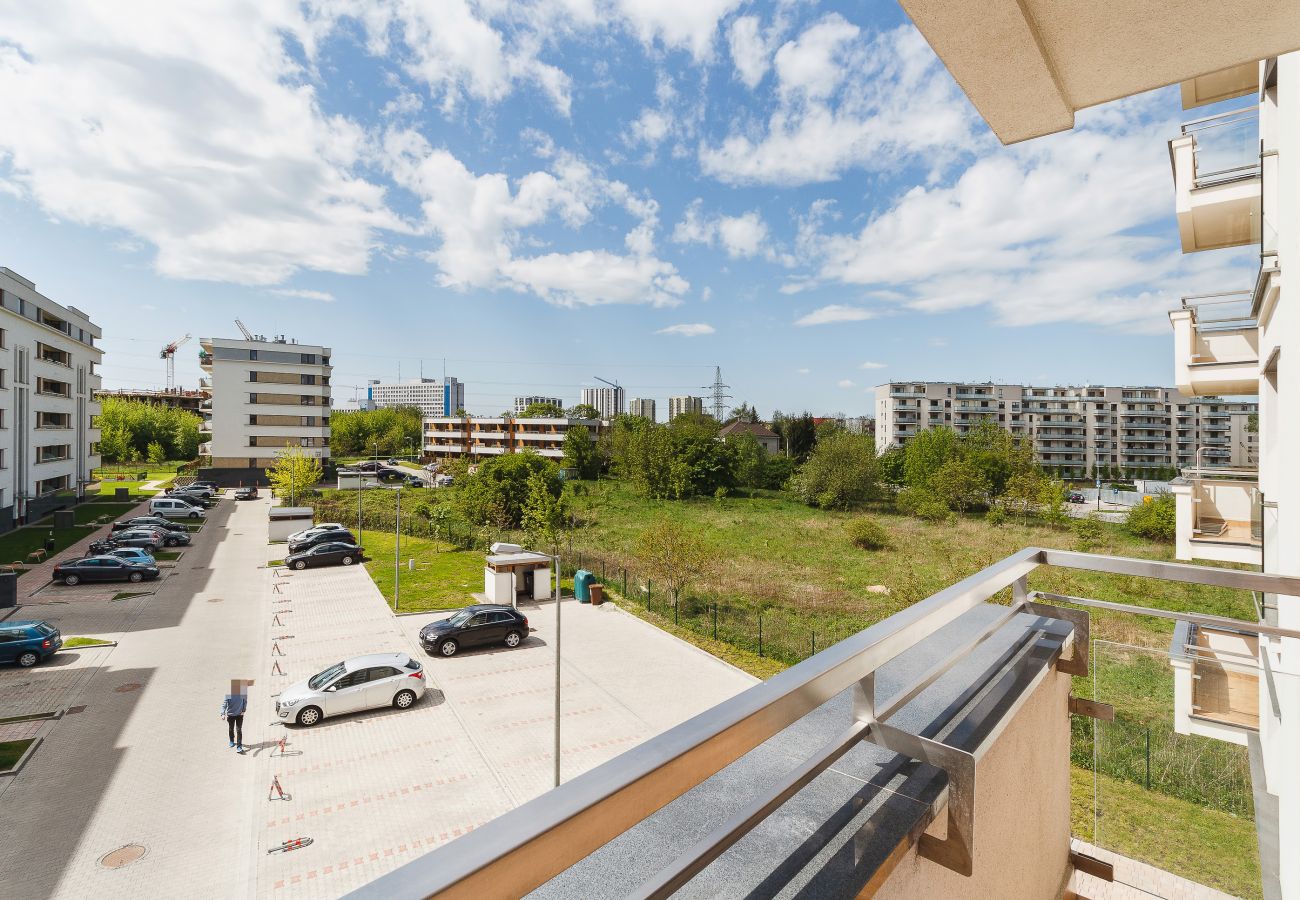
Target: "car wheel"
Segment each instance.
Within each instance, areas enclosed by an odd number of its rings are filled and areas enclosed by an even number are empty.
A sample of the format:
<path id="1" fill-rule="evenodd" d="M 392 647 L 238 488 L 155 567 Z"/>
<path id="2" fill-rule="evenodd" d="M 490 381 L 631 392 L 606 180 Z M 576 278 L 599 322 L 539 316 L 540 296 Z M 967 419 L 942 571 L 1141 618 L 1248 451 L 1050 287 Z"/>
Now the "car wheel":
<path id="1" fill-rule="evenodd" d="M 150 543 L 150 544 L 145 545 L 144 550 L 151 555 L 157 552 L 158 546 L 155 544 Z"/>
<path id="2" fill-rule="evenodd" d="M 396 694 L 393 704 L 396 708 L 402 709 L 406 709 L 413 705 L 416 699 L 415 695 L 413 691 L 404 689 Z"/>
<path id="3" fill-rule="evenodd" d="M 294 562 L 293 567 L 296 570 L 302 570 L 306 568 L 306 564 L 305 560 L 299 560 Z"/>
<path id="4" fill-rule="evenodd" d="M 319 708 L 314 706 L 307 706 L 299 712 L 297 719 L 297 723 L 304 727 L 311 727 L 319 723 L 322 718 L 321 712 Z"/>
<path id="5" fill-rule="evenodd" d="M 513 648 L 518 647 L 522 641 L 522 635 L 517 631 L 510 631 L 505 638 L 505 643 L 508 647 Z"/>
<path id="6" fill-rule="evenodd" d="M 72 574 L 63 576 L 63 583 L 68 586 L 74 586 L 78 584 L 80 580 L 79 576 Z"/>
<path id="7" fill-rule="evenodd" d="M 454 640 L 449 639 L 442 642 L 439 646 L 439 652 L 445 657 L 450 657 L 455 655 L 458 650 L 458 643 Z"/>
<path id="8" fill-rule="evenodd" d="M 353 556 L 344 556 L 341 560 L 342 565 L 349 566 L 353 564 L 354 560 Z"/>
<path id="9" fill-rule="evenodd" d="M 179 541 L 175 539 L 169 538 L 164 541 L 164 545 L 168 547 L 173 547 L 177 545 Z"/>
<path id="10" fill-rule="evenodd" d="M 201 515 L 197 512 L 191 512 L 188 517 L 192 519 L 198 519 Z"/>
<path id="11" fill-rule="evenodd" d="M 138 583 L 143 580 L 143 573 L 139 572 L 131 572 L 128 576 L 128 580 L 133 583 Z"/>
<path id="12" fill-rule="evenodd" d="M 27 651 L 18 656 L 17 662 L 20 667 L 31 667 L 37 664 L 40 658 L 35 652 Z"/>

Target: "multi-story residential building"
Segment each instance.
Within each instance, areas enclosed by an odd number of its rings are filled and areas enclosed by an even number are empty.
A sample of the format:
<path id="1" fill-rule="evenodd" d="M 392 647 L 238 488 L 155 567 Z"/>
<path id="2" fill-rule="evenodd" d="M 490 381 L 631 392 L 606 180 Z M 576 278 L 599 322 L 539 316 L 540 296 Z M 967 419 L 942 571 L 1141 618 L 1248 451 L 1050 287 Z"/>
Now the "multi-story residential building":
<path id="1" fill-rule="evenodd" d="M 40 518 L 53 509 L 73 505 L 83 497 L 93 469 L 100 464 L 98 445 L 100 433 L 96 420 L 101 408 L 94 395 L 100 386 L 99 366 L 103 353 L 95 344 L 103 332 L 85 313 L 72 306 L 63 306 L 37 292 L 34 283 L 9 269 L 0 267 L 0 531 Z"/>
<path id="2" fill-rule="evenodd" d="M 95 395 L 96 400 L 102 400 L 109 397 L 142 402 L 198 413 L 205 395 L 202 391 L 177 388 L 172 390 L 160 389 L 155 390 L 135 389 L 126 389 L 96 390 Z"/>
<path id="3" fill-rule="evenodd" d="M 850 433 L 856 434 L 873 435 L 875 432 L 875 421 L 873 417 L 869 416 L 849 416 L 845 418 L 843 427 Z"/>
<path id="4" fill-rule="evenodd" d="M 622 414 L 625 410 L 625 391 L 623 387 L 610 387 L 598 388 L 582 388 L 581 403 L 595 408 L 602 419 L 608 419 Z"/>
<path id="5" fill-rule="evenodd" d="M 968 384 L 945 382 L 894 382 L 877 387 L 876 443 L 879 450 L 904 444 L 920 430 L 943 424 L 962 434 L 981 421 L 991 421 L 1014 434 L 1032 439 L 1041 465 L 1077 479 L 1106 471 L 1136 473 L 1175 469 L 1196 464 L 1241 466 L 1251 464 L 1257 453 L 1257 435 L 1250 429 L 1256 404 L 1213 397 L 1189 397 L 1171 389 L 1154 387 L 1040 387 L 984 383 Z"/>
<path id="6" fill-rule="evenodd" d="M 370 382 L 366 389 L 366 406 L 362 407 L 369 409 L 404 407 L 419 407 L 423 416 L 448 416 L 465 407 L 465 385 L 452 376 L 443 380 L 422 378 L 393 383 Z"/>
<path id="7" fill-rule="evenodd" d="M 308 455 L 328 460 L 331 410 L 330 351 L 329 347 L 299 344 L 280 337 L 270 341 L 256 336 L 252 339 L 201 338 L 200 366 L 207 374 L 199 386 L 209 395 L 200 408 L 205 418 L 203 429 L 205 440 L 200 449 L 204 476 L 224 485 L 265 478 L 265 470 L 289 446 L 300 448 Z"/>
<path id="8" fill-rule="evenodd" d="M 594 419 L 558 418 L 465 417 L 425 417 L 424 422 L 424 455 L 435 462 L 464 458 L 479 461 L 487 457 L 530 450 L 557 461 L 563 457 L 563 445 L 569 429 L 578 425 L 588 428 L 593 439 L 605 428 L 605 422 Z"/>
<path id="9" fill-rule="evenodd" d="M 656 421 L 656 402 L 654 399 L 634 398 L 628 402 L 628 413 L 634 416 L 642 417 L 652 421 Z"/>
<path id="10" fill-rule="evenodd" d="M 562 398 L 541 396 L 520 396 L 514 398 L 514 411 L 516 416 L 522 416 L 527 408 L 535 404 L 543 404 L 555 406 L 560 409 L 564 409 L 564 404 Z M 454 408 L 446 412 L 436 414 L 442 416 L 449 415 L 456 410 Z"/>
<path id="11" fill-rule="evenodd" d="M 704 403 L 703 398 L 696 396 L 676 396 L 668 398 L 668 421 L 670 422 L 679 415 L 686 414 L 704 414 Z"/>

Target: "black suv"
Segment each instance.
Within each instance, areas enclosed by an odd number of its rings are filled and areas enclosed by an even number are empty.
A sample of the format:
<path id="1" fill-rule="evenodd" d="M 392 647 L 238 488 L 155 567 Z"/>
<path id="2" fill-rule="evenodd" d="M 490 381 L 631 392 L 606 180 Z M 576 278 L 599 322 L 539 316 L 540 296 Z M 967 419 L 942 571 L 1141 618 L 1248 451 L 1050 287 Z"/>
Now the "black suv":
<path id="1" fill-rule="evenodd" d="M 358 543 L 350 531 L 344 530 L 328 530 L 309 535 L 296 542 L 290 543 L 289 548 L 290 554 L 299 554 L 319 544 L 329 542 L 339 542 L 354 545 Z"/>
<path id="2" fill-rule="evenodd" d="M 426 651 L 448 657 L 455 655 L 460 648 L 501 643 L 510 648 L 519 647 L 530 631 L 527 618 L 517 610 L 507 605 L 483 604 L 467 607 L 448 618 L 432 622 L 421 629 L 420 640 Z"/>
<path id="3" fill-rule="evenodd" d="M 171 532 L 181 532 L 188 533 L 189 529 L 186 525 L 158 516 L 139 516 L 133 518 L 113 523 L 111 530 L 115 532 L 147 526 Z"/>

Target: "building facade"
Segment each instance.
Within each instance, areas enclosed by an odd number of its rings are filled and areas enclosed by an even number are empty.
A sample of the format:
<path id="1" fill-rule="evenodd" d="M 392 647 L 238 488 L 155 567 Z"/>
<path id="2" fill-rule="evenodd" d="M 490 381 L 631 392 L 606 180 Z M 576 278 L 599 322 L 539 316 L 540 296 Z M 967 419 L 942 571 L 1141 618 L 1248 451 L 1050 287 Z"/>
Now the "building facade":
<path id="1" fill-rule="evenodd" d="M 603 388 L 583 388 L 581 403 L 591 406 L 596 409 L 602 419 L 608 419 L 623 414 L 625 410 L 625 390 L 621 387 L 605 387 Z"/>
<path id="2" fill-rule="evenodd" d="M 603 420 L 568 418 L 528 418 L 468 417 L 428 417 L 424 419 L 424 455 L 435 462 L 466 458 L 477 462 L 492 456 L 530 450 L 558 462 L 563 456 L 563 445 L 569 429 L 578 425 L 588 428 L 594 440 L 607 425 Z"/>
<path id="3" fill-rule="evenodd" d="M 205 441 L 199 448 L 205 476 L 223 484 L 264 478 L 266 469 L 290 445 L 324 461 L 329 458 L 329 418 L 331 410 L 330 347 L 292 343 L 281 337 L 274 340 L 201 338 L 200 366 L 207 373 L 200 386 L 208 395 L 203 405 Z"/>
<path id="4" fill-rule="evenodd" d="M 366 409 L 405 407 L 418 407 L 424 416 L 448 416 L 465 407 L 465 385 L 453 377 L 442 380 L 421 378 L 395 383 L 383 383 L 371 380 L 366 389 Z"/>
<path id="5" fill-rule="evenodd" d="M 668 397 L 668 421 L 670 422 L 678 416 L 686 413 L 697 414 L 704 414 L 704 403 L 703 398 L 695 396 Z"/>
<path id="6" fill-rule="evenodd" d="M 6 268 L 0 268 L 0 531 L 40 518 L 53 509 L 72 505 L 82 498 L 93 469 L 100 465 L 98 416 L 101 408 L 94 395 L 101 385 L 96 369 L 102 360 L 102 351 L 95 345 L 103 332 L 86 314 L 72 306 L 63 306 L 37 292 L 33 282 Z"/>
<path id="7" fill-rule="evenodd" d="M 520 396 L 514 398 L 514 411 L 516 416 L 522 416 L 526 409 L 530 406 L 536 404 L 544 404 L 551 405 L 564 410 L 564 403 L 561 398 L 540 396 Z M 443 413 L 439 415 L 448 415 L 448 413 Z"/>
<path id="8" fill-rule="evenodd" d="M 1197 465 L 1237 466 L 1253 464 L 1258 455 L 1258 436 L 1249 426 L 1258 404 L 1212 397 L 1188 397 L 1172 389 L 1153 387 L 1040 387 L 982 383 L 894 382 L 877 387 L 875 437 L 878 451 L 904 444 L 920 430 L 943 425 L 963 434 L 981 421 L 991 421 L 1015 435 L 1032 439 L 1040 463 L 1069 477 L 1084 478 L 1105 472 L 1133 474 L 1145 471 L 1180 469 Z"/>
<path id="9" fill-rule="evenodd" d="M 642 417 L 652 421 L 656 421 L 656 402 L 654 399 L 634 398 L 628 402 L 628 412 L 630 415 Z"/>
<path id="10" fill-rule="evenodd" d="M 116 398 L 159 405 L 171 408 L 181 409 L 199 413 L 201 404 L 205 397 L 205 393 L 199 390 L 178 389 L 171 390 L 136 390 L 128 389 L 96 390 L 95 395 L 96 400 L 102 400 L 106 398 Z"/>

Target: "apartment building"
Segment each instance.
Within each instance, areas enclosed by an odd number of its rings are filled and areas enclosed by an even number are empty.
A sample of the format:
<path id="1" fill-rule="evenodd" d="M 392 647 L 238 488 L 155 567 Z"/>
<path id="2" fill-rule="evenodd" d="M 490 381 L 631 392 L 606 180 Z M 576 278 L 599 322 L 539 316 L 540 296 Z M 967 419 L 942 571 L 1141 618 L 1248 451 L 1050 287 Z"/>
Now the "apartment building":
<path id="1" fill-rule="evenodd" d="M 369 382 L 366 389 L 366 409 L 405 407 L 419 407 L 423 416 L 448 416 L 465 407 L 465 385 L 452 376 L 444 380 L 421 378 L 393 383 Z"/>
<path id="2" fill-rule="evenodd" d="M 670 422 L 678 416 L 684 414 L 704 414 L 704 402 L 702 397 L 694 396 L 677 396 L 668 398 L 668 421 Z"/>
<path id="3" fill-rule="evenodd" d="M 922 429 L 943 425 L 963 434 L 980 421 L 992 421 L 1015 435 L 1032 439 L 1040 464 L 1074 478 L 1090 477 L 1096 471 L 1135 472 L 1178 469 L 1196 465 L 1237 466 L 1252 465 L 1258 454 L 1258 436 L 1250 427 L 1257 403 L 1210 397 L 1190 397 L 1164 387 L 1040 387 L 984 383 L 894 382 L 877 387 L 876 443 L 878 450 L 903 445 Z"/>
<path id="4" fill-rule="evenodd" d="M 569 429 L 578 425 L 588 428 L 594 440 L 608 423 L 598 419 L 479 417 L 461 417 L 425 417 L 424 422 L 424 454 L 434 462 L 468 458 L 472 461 L 481 461 L 487 457 L 530 450 L 558 462 L 563 456 L 563 445 Z"/>
<path id="5" fill-rule="evenodd" d="M 98 450 L 100 405 L 94 396 L 101 384 L 96 369 L 102 360 L 102 351 L 95 344 L 103 332 L 85 313 L 74 307 L 61 305 L 39 293 L 34 283 L 9 269 L 0 267 L 0 531 L 40 518 L 52 510 L 79 502 L 100 459 Z"/>
<path id="6" fill-rule="evenodd" d="M 514 398 L 514 411 L 516 416 L 521 416 L 529 406 L 536 404 L 545 404 L 554 406 L 560 409 L 565 409 L 563 400 L 557 397 L 535 396 L 520 396 Z M 454 412 L 454 408 L 448 412 L 436 414 L 442 417 Z"/>
<path id="7" fill-rule="evenodd" d="M 652 421 L 656 421 L 656 402 L 654 399 L 634 398 L 628 402 L 628 412 L 630 415 L 642 417 Z"/>
<path id="8" fill-rule="evenodd" d="M 622 414 L 625 410 L 625 390 L 621 387 L 610 387 L 598 388 L 582 388 L 581 403 L 595 408 L 602 419 L 608 419 Z"/>
<path id="9" fill-rule="evenodd" d="M 255 335 L 251 339 L 201 338 L 200 366 L 206 373 L 199 386 L 208 395 L 202 405 L 204 442 L 199 446 L 204 476 L 224 485 L 265 478 L 265 471 L 287 447 L 301 448 L 305 454 L 325 460 L 329 457 L 329 419 L 331 408 L 330 347 L 294 343 L 282 336 L 269 340 Z"/>

